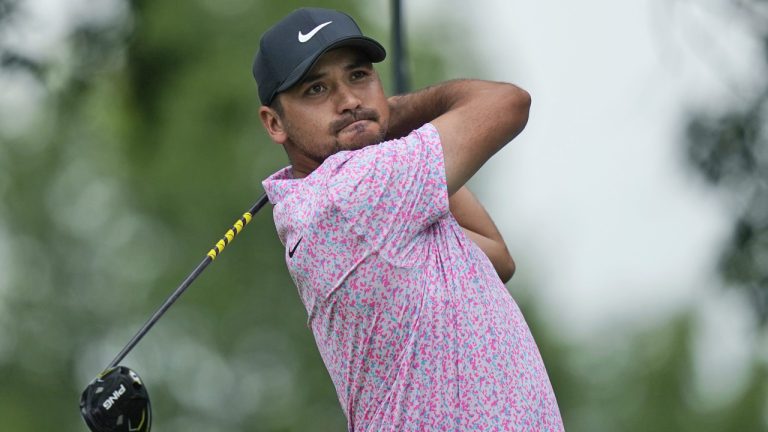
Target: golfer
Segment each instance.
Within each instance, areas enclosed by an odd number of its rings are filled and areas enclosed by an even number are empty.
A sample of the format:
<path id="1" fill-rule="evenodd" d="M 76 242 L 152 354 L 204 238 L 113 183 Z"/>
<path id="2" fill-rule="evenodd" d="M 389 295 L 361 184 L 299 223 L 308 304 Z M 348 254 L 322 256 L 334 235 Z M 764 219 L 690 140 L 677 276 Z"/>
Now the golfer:
<path id="1" fill-rule="evenodd" d="M 291 164 L 262 182 L 274 209 L 276 229 L 285 249 L 285 261 L 308 314 L 308 323 L 337 392 L 350 431 L 562 431 L 563 427 L 556 399 L 539 352 L 521 312 L 503 284 L 514 273 L 514 263 L 494 223 L 464 184 L 498 151 L 521 131 L 527 122 L 530 99 L 525 91 L 511 84 L 469 80 L 448 81 L 411 94 L 386 98 L 374 64 L 386 58 L 384 47 L 362 34 L 354 20 L 342 12 L 307 7 L 291 13 L 263 34 L 253 67 L 261 104 L 259 116 L 271 139 L 284 147 Z"/>

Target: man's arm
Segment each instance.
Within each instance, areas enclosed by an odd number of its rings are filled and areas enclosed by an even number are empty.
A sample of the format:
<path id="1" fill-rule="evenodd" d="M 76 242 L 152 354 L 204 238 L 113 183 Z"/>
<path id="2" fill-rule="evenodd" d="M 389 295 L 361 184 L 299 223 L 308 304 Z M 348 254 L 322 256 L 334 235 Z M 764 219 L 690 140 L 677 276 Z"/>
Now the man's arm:
<path id="1" fill-rule="evenodd" d="M 448 191 L 451 196 L 472 177 L 488 159 L 521 132 L 527 123 L 531 97 L 527 92 L 511 84 L 474 80 L 455 80 L 429 87 L 414 93 L 388 98 L 391 110 L 388 138 L 400 137 L 427 122 L 431 122 L 437 129 L 442 142 Z"/>
<path id="2" fill-rule="evenodd" d="M 510 280 L 515 271 L 515 264 L 500 233 L 490 217 L 481 204 L 465 185 L 450 197 L 450 210 L 454 217 L 465 232 L 480 248 L 489 258 L 501 280 L 505 283 Z"/>

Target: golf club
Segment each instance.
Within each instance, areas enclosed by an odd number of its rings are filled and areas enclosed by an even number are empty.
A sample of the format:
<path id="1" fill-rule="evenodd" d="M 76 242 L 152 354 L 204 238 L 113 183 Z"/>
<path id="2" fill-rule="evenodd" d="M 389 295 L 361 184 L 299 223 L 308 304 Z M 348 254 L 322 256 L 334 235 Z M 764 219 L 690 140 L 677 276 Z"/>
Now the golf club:
<path id="1" fill-rule="evenodd" d="M 149 432 L 151 425 L 151 407 L 148 393 L 143 382 L 136 372 L 126 367 L 118 365 L 189 286 L 202 272 L 246 226 L 252 218 L 268 201 L 267 194 L 262 194 L 253 206 L 235 223 L 206 255 L 202 261 L 184 280 L 161 305 L 103 371 L 86 387 L 81 396 L 80 405 L 81 414 L 92 432 Z"/>

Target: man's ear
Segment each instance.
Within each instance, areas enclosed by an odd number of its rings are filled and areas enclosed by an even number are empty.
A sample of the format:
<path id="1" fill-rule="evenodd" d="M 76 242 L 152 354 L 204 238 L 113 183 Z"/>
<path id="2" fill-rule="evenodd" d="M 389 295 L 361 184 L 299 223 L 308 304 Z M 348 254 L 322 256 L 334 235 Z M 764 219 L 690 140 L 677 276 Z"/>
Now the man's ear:
<path id="1" fill-rule="evenodd" d="M 268 106 L 261 106 L 259 109 L 259 115 L 265 129 L 273 141 L 281 145 L 285 143 L 288 137 L 286 131 L 285 131 L 283 122 L 276 110 Z"/>

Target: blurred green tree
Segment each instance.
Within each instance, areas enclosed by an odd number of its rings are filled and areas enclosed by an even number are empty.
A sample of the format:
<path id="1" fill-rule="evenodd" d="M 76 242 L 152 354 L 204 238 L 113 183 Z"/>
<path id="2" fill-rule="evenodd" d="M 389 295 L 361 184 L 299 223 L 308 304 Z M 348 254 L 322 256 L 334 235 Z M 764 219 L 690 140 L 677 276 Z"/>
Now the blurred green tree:
<path id="1" fill-rule="evenodd" d="M 742 13 L 745 22 L 752 24 L 756 36 L 764 48 L 759 74 L 762 78 L 755 86 L 754 90 L 737 105 L 723 108 L 702 107 L 692 113 L 687 125 L 687 153 L 691 163 L 706 181 L 730 194 L 738 215 L 734 224 L 730 240 L 721 256 L 720 269 L 727 282 L 744 289 L 749 296 L 759 322 L 764 327 L 768 321 L 768 66 L 768 25 L 768 2 L 762 0 L 730 1 L 734 9 Z"/>
<path id="2" fill-rule="evenodd" d="M 30 77 L 43 95 L 41 108 L 31 127 L 20 134 L 0 129 L 0 256 L 6 257 L 0 275 L 0 417 L 8 430 L 85 430 L 76 408 L 80 390 L 100 371 L 150 314 L 262 191 L 259 180 L 288 163 L 281 149 L 269 141 L 257 117 L 258 99 L 250 69 L 260 33 L 290 11 L 305 4 L 296 1 L 198 0 L 187 2 L 113 0 L 111 13 L 83 13 L 49 58 L 0 43 L 3 77 Z M 305 321 L 307 317 L 283 262 L 283 253 L 267 207 L 124 361 L 139 372 L 150 386 L 157 430 L 344 430 L 346 423 Z M 375 38 L 387 42 L 388 25 L 356 1 L 322 1 L 322 6 L 348 11 Z M 34 26 L 24 1 L 0 0 L 0 23 L 5 31 L 17 26 Z M 419 84 L 443 78 L 444 63 L 434 52 L 416 47 Z M 386 83 L 390 78 L 386 61 L 379 69 Z"/>

